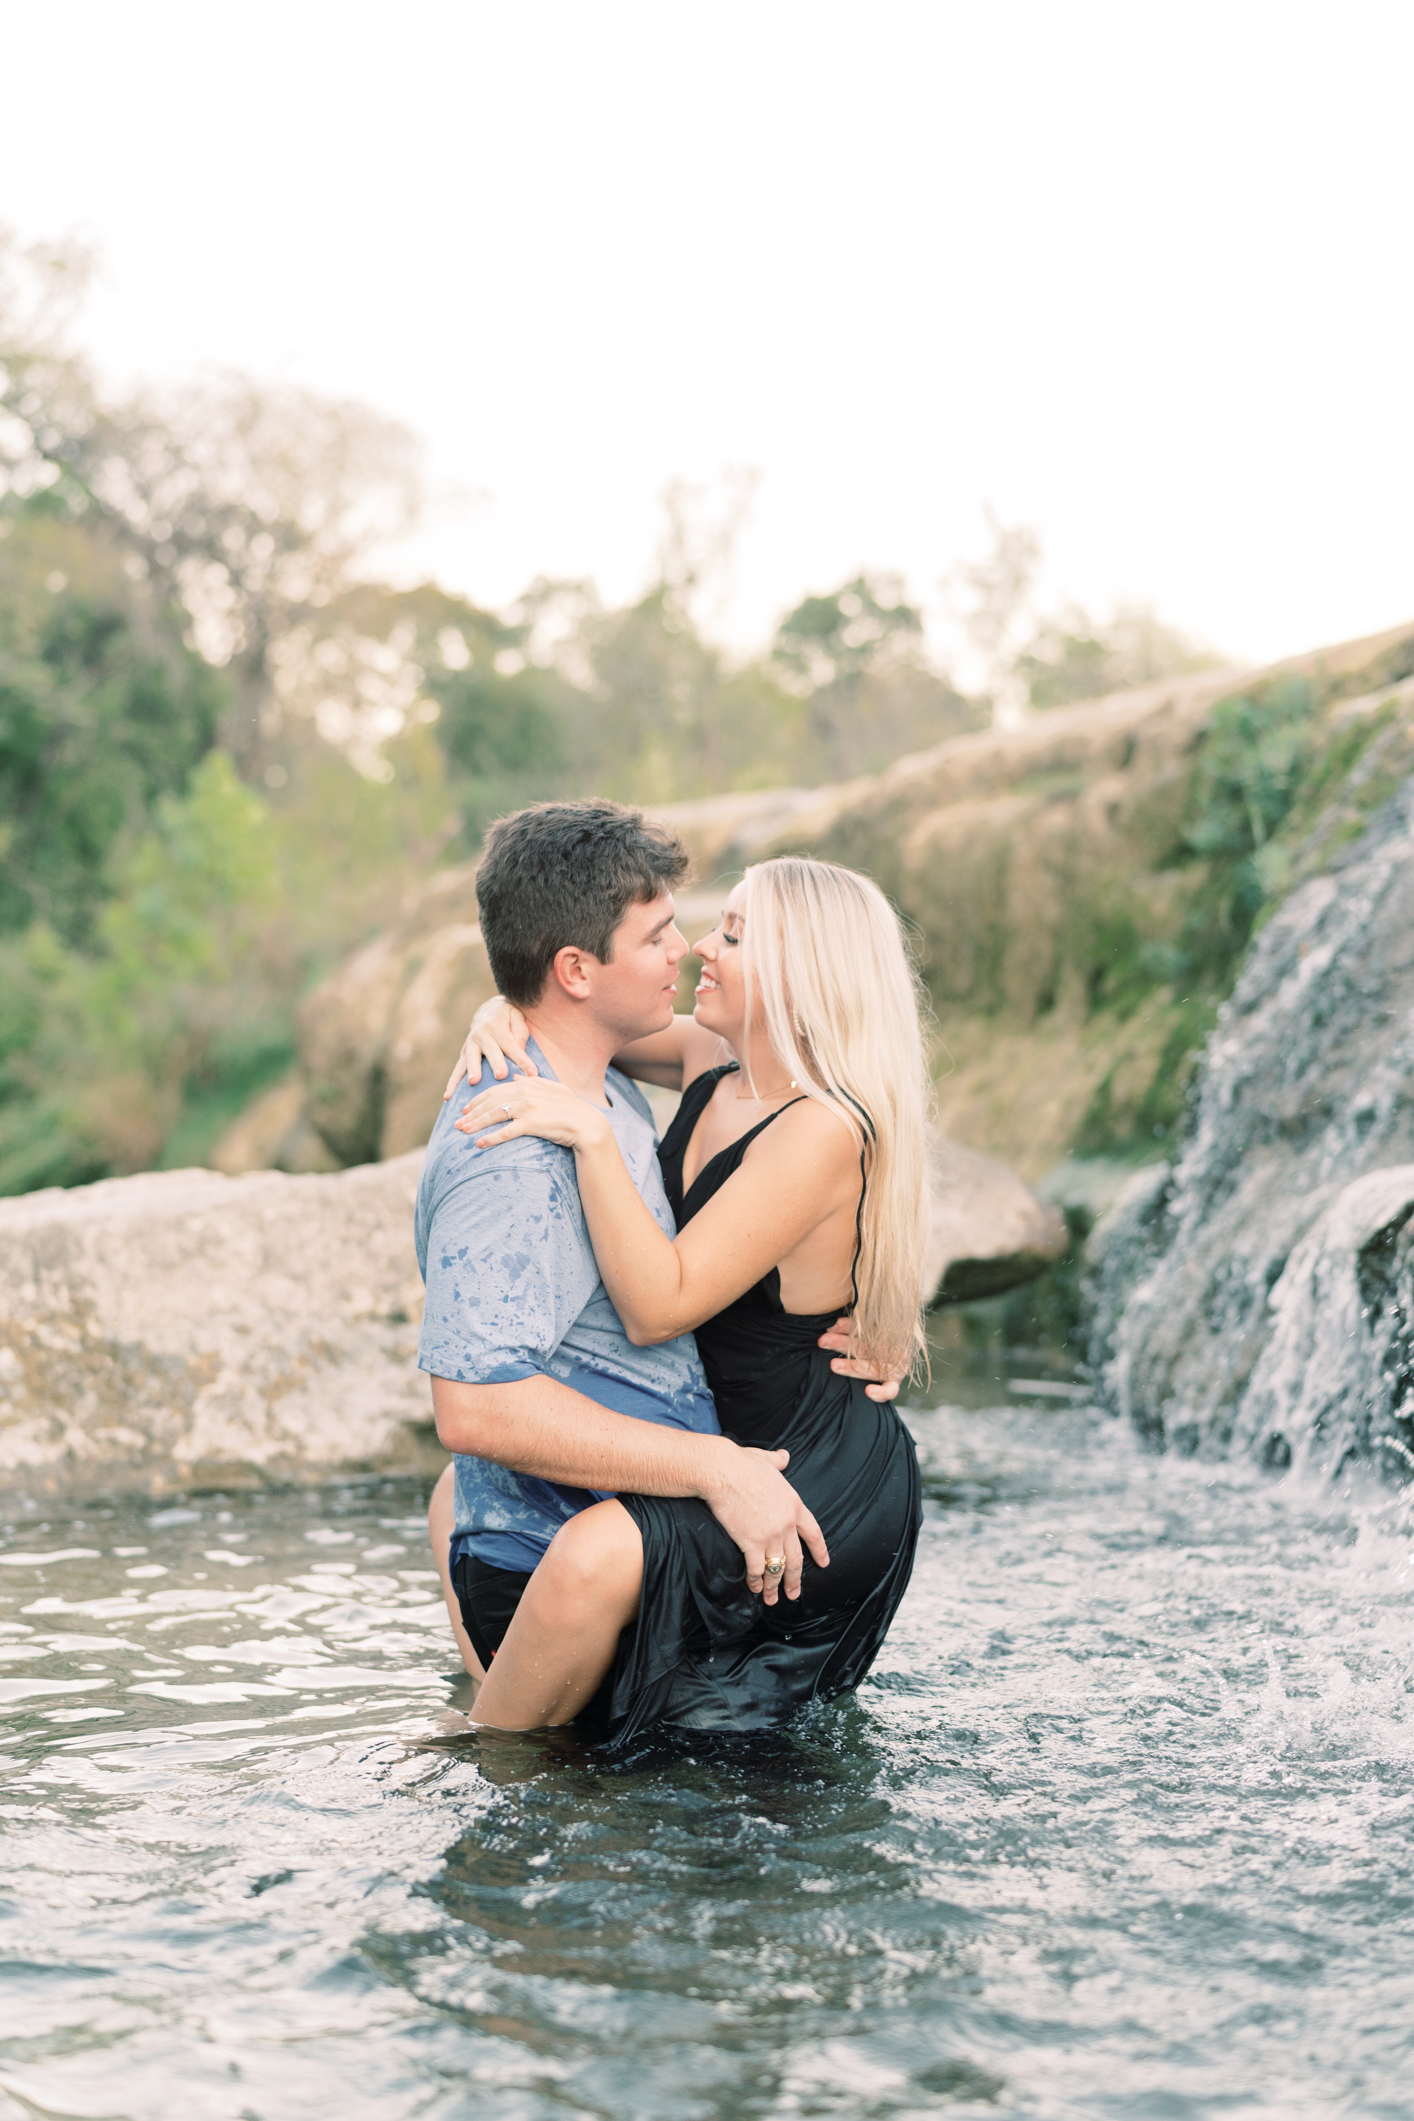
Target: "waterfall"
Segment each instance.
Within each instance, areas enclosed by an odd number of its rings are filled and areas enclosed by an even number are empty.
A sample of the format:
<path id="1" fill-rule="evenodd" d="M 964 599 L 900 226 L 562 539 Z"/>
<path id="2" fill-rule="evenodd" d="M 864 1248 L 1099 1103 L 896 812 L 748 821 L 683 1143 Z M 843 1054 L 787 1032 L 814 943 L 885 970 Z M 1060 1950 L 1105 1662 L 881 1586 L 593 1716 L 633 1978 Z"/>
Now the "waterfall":
<path id="1" fill-rule="evenodd" d="M 1141 1171 L 1093 1238 L 1089 1282 L 1092 1323 L 1091 1359 L 1101 1393 L 1152 1441 L 1186 1450 L 1246 1452 L 1275 1464 L 1304 1463 L 1335 1469 L 1350 1456 L 1374 1454 L 1390 1465 L 1414 1465 L 1414 947 L 1414 779 L 1392 796 L 1327 870 L 1295 891 L 1261 932 L 1214 1032 L 1197 1078 L 1191 1130 L 1176 1164 Z"/>

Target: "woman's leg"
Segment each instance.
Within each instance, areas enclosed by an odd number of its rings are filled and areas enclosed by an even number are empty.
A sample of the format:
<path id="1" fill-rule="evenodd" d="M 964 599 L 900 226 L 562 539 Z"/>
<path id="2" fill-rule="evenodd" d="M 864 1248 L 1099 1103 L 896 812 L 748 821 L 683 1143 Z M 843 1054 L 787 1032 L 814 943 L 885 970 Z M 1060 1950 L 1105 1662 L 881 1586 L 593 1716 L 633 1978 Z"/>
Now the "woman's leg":
<path id="1" fill-rule="evenodd" d="M 453 1634 L 466 1669 L 476 1680 L 484 1680 L 485 1675 L 463 1624 L 459 1600 L 450 1576 L 450 1544 L 454 1523 L 454 1466 L 449 1464 L 440 1476 L 433 1490 L 428 1509 L 428 1529 L 433 1556 L 438 1572 Z"/>
<path id="2" fill-rule="evenodd" d="M 638 1613 L 643 1571 L 642 1536 L 636 1523 L 619 1502 L 611 1499 L 591 1506 L 562 1526 L 530 1580 L 475 1704 L 472 1720 L 504 1729 L 525 1730 L 570 1722 L 593 1696 L 611 1665 L 621 1631 Z"/>

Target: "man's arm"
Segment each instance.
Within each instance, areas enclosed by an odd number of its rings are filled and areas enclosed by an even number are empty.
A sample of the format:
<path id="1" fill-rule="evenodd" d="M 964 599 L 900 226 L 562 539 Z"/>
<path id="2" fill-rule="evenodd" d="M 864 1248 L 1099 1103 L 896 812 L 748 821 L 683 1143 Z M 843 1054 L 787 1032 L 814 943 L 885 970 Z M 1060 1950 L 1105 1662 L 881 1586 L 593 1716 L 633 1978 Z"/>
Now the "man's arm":
<path id="1" fill-rule="evenodd" d="M 743 1553 L 747 1581 L 753 1590 L 762 1589 L 765 1556 L 785 1555 L 784 1592 L 794 1598 L 799 1586 L 802 1541 L 820 1566 L 828 1566 L 828 1551 L 816 1520 L 781 1474 L 790 1454 L 738 1447 L 729 1438 L 688 1433 L 611 1411 L 544 1374 L 504 1384 L 469 1384 L 432 1377 L 433 1405 L 439 1439 L 445 1448 L 557 1483 L 595 1490 L 702 1499 Z"/>

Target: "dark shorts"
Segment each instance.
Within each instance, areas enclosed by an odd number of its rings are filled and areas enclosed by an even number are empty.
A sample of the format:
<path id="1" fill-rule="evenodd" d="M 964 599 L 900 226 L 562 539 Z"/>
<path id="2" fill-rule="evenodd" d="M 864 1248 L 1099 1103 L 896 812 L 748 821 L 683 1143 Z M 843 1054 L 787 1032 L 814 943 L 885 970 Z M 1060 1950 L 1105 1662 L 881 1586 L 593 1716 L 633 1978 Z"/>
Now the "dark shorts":
<path id="1" fill-rule="evenodd" d="M 454 1562 L 450 1571 L 464 1626 L 484 1670 L 489 1670 L 490 1661 L 501 1643 L 527 1584 L 531 1581 L 530 1573 L 505 1570 L 483 1561 L 469 1553 L 461 1553 Z"/>
<path id="2" fill-rule="evenodd" d="M 464 1626 L 484 1671 L 489 1671 L 493 1655 L 499 1648 L 532 1574 L 501 1569 L 464 1552 L 454 1558 L 450 1572 Z M 612 1665 L 596 1694 L 573 1720 L 580 1726 L 600 1726 L 607 1718 L 613 1679 Z"/>

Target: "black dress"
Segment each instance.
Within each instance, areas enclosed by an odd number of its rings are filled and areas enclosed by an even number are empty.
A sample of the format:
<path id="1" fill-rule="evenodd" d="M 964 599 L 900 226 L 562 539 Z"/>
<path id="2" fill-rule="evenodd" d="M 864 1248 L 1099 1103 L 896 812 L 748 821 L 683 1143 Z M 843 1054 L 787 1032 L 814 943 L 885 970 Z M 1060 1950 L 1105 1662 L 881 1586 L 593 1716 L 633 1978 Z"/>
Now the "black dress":
<path id="1" fill-rule="evenodd" d="M 839 1314 L 792 1315 L 782 1309 L 778 1271 L 774 1268 L 723 1311 L 697 1328 L 696 1338 L 724 1432 L 739 1444 L 791 1452 L 785 1475 L 820 1522 L 831 1563 L 821 1570 L 806 1553 L 800 1600 L 767 1606 L 745 1588 L 741 1551 L 701 1500 L 620 1496 L 643 1533 L 644 1567 L 640 1618 L 623 1633 L 615 1663 L 590 1713 L 623 1739 L 659 1721 L 701 1729 L 752 1730 L 778 1725 L 806 1703 L 853 1688 L 869 1672 L 911 1575 L 921 1516 L 920 1479 L 913 1440 L 892 1407 L 870 1400 L 861 1381 L 836 1375 L 817 1340 Z M 725 1069 L 717 1068 L 692 1083 L 659 1150 L 666 1191 L 680 1229 L 720 1189 L 773 1115 L 705 1163 L 684 1197 L 683 1162 L 689 1139 Z"/>

